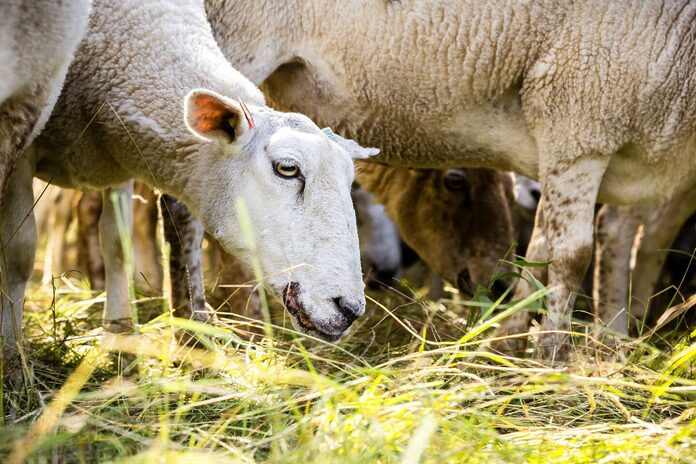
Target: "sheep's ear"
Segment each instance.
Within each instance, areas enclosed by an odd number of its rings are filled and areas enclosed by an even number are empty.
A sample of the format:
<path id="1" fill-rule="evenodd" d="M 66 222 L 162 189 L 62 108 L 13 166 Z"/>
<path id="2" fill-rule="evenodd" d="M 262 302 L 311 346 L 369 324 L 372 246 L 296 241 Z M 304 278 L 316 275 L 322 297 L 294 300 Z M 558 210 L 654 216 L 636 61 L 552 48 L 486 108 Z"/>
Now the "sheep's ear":
<path id="1" fill-rule="evenodd" d="M 184 108 L 184 116 L 187 127 L 196 135 L 205 140 L 219 140 L 229 143 L 236 141 L 250 128 L 242 107 L 237 102 L 211 91 L 202 89 L 195 89 L 185 97 Z"/>
<path id="2" fill-rule="evenodd" d="M 325 128 L 321 130 L 326 134 L 326 136 L 343 148 L 349 155 L 353 159 L 365 159 L 380 153 L 380 150 L 376 148 L 366 148 L 361 146 L 353 140 L 344 138 L 341 136 L 335 133 L 329 128 Z"/>

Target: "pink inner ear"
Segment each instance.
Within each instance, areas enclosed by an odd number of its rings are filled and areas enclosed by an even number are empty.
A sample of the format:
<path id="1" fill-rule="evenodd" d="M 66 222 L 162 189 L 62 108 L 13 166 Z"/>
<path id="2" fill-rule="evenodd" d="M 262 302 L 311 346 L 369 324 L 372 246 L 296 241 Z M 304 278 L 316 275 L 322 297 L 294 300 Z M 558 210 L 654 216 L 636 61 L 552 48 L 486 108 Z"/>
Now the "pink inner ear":
<path id="1" fill-rule="evenodd" d="M 193 104 L 194 108 L 193 115 L 193 124 L 198 132 L 205 134 L 209 134 L 222 128 L 226 117 L 230 114 L 230 110 L 223 105 L 219 100 L 209 95 L 197 95 L 193 97 Z"/>

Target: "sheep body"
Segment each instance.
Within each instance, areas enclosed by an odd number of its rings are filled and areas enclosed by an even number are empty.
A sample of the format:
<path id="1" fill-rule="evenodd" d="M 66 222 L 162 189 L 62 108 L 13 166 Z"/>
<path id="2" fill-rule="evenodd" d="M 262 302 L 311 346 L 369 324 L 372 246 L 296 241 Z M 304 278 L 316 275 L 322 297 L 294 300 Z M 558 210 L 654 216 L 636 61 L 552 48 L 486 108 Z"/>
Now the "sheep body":
<path id="1" fill-rule="evenodd" d="M 650 189 L 630 187 L 647 171 L 677 180 L 678 189 L 693 181 L 694 167 L 673 168 L 672 163 L 689 160 L 693 144 L 695 84 L 691 78 L 696 67 L 696 53 L 693 49 L 695 5 L 678 1 L 564 2 L 538 0 L 526 2 L 494 1 L 485 3 L 464 0 L 452 2 L 382 1 L 359 2 L 360 6 L 323 2 L 304 6 L 273 2 L 264 10 L 240 7 L 235 1 L 207 0 L 206 5 L 216 38 L 229 59 L 253 81 L 260 84 L 270 76 L 269 88 L 282 78 L 295 79 L 278 98 L 281 102 L 309 108 L 310 116 L 364 140 L 388 141 L 379 160 L 390 164 L 427 167 L 492 166 L 538 178 L 541 159 L 537 146 L 547 142 L 540 132 L 552 115 L 557 117 L 559 153 L 597 153 L 613 157 L 599 198 L 624 202 L 668 196 L 675 188 L 663 184 Z M 262 22 L 269 25 L 255 35 L 246 32 Z M 340 7 L 342 21 L 325 22 Z M 310 79 L 301 88 L 299 77 Z M 361 37 L 357 44 L 347 37 Z"/>
<path id="2" fill-rule="evenodd" d="M 2 66 L 0 73 L 0 203 L 8 179 L 22 151 L 38 134 L 49 116 L 58 96 L 75 49 L 85 29 L 91 0 L 75 0 L 60 2 L 41 0 L 20 0 L 0 3 L 0 62 Z"/>

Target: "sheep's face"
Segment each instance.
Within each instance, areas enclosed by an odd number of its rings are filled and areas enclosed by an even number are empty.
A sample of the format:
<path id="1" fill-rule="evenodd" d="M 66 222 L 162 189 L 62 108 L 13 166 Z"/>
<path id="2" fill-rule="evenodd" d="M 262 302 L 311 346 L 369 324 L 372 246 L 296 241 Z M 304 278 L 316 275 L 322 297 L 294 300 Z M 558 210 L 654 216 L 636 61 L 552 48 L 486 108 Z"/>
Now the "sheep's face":
<path id="1" fill-rule="evenodd" d="M 357 170 L 360 174 L 358 180 L 363 187 L 373 191 L 385 205 L 390 216 L 395 222 L 404 241 L 439 275 L 457 285 L 462 293 L 469 298 L 480 285 L 491 288 L 495 297 L 506 288 L 506 282 L 498 280 L 491 282 L 491 277 L 500 272 L 499 260 L 503 258 L 513 241 L 509 202 L 512 196 L 512 182 L 508 175 L 485 169 L 401 169 L 365 163 Z M 380 191 L 380 185 L 389 185 L 387 195 Z"/>
<path id="2" fill-rule="evenodd" d="M 354 171 L 352 158 L 364 158 L 378 153 L 377 149 L 366 149 L 329 131 L 322 131 L 307 118 L 299 114 L 275 112 L 267 108 L 253 107 L 249 110 L 236 102 L 208 91 L 196 90 L 186 97 L 186 123 L 193 132 L 206 140 L 203 172 L 199 211 L 208 231 L 216 238 L 224 249 L 251 265 L 258 264 L 265 283 L 282 299 L 298 330 L 329 341 L 336 341 L 348 331 L 353 321 L 364 313 L 365 303 L 355 216 L 350 194 Z"/>

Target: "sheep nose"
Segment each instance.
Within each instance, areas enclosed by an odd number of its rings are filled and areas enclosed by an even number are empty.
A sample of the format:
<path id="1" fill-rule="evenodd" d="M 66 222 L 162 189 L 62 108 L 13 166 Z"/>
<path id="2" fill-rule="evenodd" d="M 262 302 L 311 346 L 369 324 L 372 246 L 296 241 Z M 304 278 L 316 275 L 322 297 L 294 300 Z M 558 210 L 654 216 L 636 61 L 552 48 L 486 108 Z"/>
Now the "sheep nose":
<path id="1" fill-rule="evenodd" d="M 339 311 L 344 315 L 350 324 L 364 314 L 365 304 L 362 302 L 351 301 L 344 297 L 338 297 L 333 299 L 334 302 Z"/>

